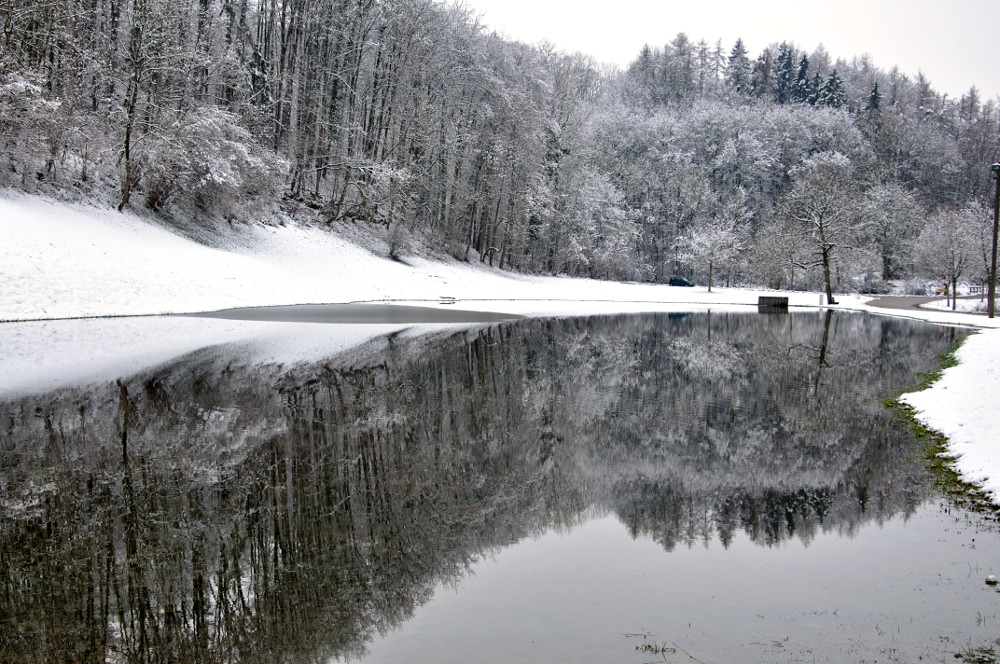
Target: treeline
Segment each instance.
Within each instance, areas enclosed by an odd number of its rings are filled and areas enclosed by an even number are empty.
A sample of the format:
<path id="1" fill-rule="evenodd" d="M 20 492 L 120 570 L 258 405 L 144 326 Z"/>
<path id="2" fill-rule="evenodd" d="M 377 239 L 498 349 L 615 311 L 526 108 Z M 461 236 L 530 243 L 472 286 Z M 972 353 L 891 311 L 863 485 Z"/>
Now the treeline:
<path id="1" fill-rule="evenodd" d="M 960 236 L 967 257 L 959 276 L 980 276 L 979 246 L 966 242 L 985 215 L 992 188 L 989 165 L 1000 157 L 1000 114 L 995 100 L 981 100 L 975 88 L 956 100 L 936 92 L 927 79 L 879 69 L 866 58 L 836 62 L 821 48 L 807 54 L 788 42 L 770 46 L 754 59 L 740 40 L 732 48 L 691 41 L 682 33 L 660 48 L 645 47 L 625 72 L 600 66 L 587 57 L 506 41 L 490 31 L 466 8 L 430 0 L 1 0 L 0 6 L 0 144 L 5 155 L 0 184 L 107 198 L 121 208 L 140 205 L 175 215 L 255 219 L 281 204 L 309 206 L 329 223 L 362 222 L 385 234 L 391 254 L 405 253 L 414 241 L 502 268 L 605 278 L 662 280 L 678 272 L 791 287 L 819 284 L 840 287 L 859 276 L 873 282 L 909 276 L 926 267 L 917 239 L 927 220 L 946 213 L 969 221 Z M 797 203 L 818 195 L 844 207 L 833 233 Z"/>

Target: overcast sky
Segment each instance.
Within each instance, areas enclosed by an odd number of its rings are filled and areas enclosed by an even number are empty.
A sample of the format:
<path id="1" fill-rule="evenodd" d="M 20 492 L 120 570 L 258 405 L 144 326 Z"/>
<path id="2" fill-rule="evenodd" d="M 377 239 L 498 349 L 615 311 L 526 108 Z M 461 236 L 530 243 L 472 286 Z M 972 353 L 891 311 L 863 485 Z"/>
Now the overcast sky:
<path id="1" fill-rule="evenodd" d="M 721 38 L 727 56 L 735 40 L 741 37 L 754 58 L 770 43 L 788 40 L 809 53 L 822 43 L 834 60 L 869 53 L 875 65 L 887 72 L 895 65 L 912 78 L 921 70 L 937 90 L 957 98 L 975 84 L 983 99 L 1000 96 L 1000 0 L 765 0 L 466 0 L 465 5 L 481 13 L 485 24 L 512 39 L 532 43 L 548 40 L 561 50 L 588 53 L 600 61 L 626 67 L 644 45 L 661 46 L 683 31 L 695 42 L 703 38 L 712 45 Z"/>

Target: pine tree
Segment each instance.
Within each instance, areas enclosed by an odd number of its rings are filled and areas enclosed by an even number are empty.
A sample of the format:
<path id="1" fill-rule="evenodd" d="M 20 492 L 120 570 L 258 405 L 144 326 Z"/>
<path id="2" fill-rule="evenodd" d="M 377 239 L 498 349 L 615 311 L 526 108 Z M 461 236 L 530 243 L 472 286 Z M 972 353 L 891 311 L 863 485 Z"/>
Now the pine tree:
<path id="1" fill-rule="evenodd" d="M 793 90 L 792 97 L 794 101 L 802 103 L 810 103 L 814 92 L 812 83 L 809 74 L 810 63 L 807 56 L 803 54 L 799 62 L 798 69 Z"/>
<path id="2" fill-rule="evenodd" d="M 772 56 L 770 50 L 765 50 L 757 59 L 753 65 L 751 81 L 751 91 L 753 96 L 759 99 L 769 98 L 773 96 L 775 88 L 774 66 Z"/>
<path id="3" fill-rule="evenodd" d="M 865 108 L 866 112 L 872 113 L 876 113 L 880 112 L 880 109 L 882 96 L 879 90 L 879 86 L 877 81 L 875 81 L 871 92 L 868 97 L 867 103 Z"/>
<path id="4" fill-rule="evenodd" d="M 775 99 L 780 104 L 784 104 L 793 100 L 795 81 L 794 49 L 788 42 L 783 42 L 779 47 L 775 72 L 776 86 Z"/>
<path id="5" fill-rule="evenodd" d="M 834 108 L 840 108 L 844 106 L 846 102 L 846 95 L 843 83 L 838 74 L 836 69 L 834 69 L 824 83 L 819 92 L 817 104 Z"/>
<path id="6" fill-rule="evenodd" d="M 818 105 L 820 93 L 823 86 L 823 80 L 818 72 L 813 75 L 810 85 L 810 94 L 808 99 L 808 103 L 813 106 Z"/>
<path id="7" fill-rule="evenodd" d="M 733 47 L 726 66 L 725 80 L 728 87 L 739 94 L 748 94 L 751 89 L 751 65 L 746 48 L 742 39 L 738 39 Z"/>

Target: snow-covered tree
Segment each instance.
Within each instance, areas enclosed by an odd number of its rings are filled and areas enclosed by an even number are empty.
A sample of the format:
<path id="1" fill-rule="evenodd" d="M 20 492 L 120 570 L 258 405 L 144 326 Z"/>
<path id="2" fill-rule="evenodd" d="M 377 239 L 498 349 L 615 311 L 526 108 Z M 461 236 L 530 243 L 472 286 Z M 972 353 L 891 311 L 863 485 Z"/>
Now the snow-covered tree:
<path id="1" fill-rule="evenodd" d="M 689 227 L 714 217 L 743 188 L 755 246 L 763 246 L 765 230 L 787 225 L 778 205 L 796 184 L 803 160 L 821 153 L 843 153 L 859 177 L 910 191 L 925 209 L 989 201 L 993 186 L 986 167 L 1000 154 L 1000 110 L 974 88 L 954 101 L 935 91 L 926 77 L 879 69 L 866 57 L 834 62 L 821 46 L 807 56 L 789 39 L 751 55 L 739 39 L 725 58 L 722 48 L 679 34 L 660 47 L 645 47 L 624 74 L 583 57 L 509 41 L 484 28 L 472 9 L 434 0 L 99 0 L 0 0 L 0 181 L 25 189 L 45 188 L 134 206 L 136 199 L 173 215 L 193 207 L 212 215 L 238 214 L 243 203 L 290 201 L 317 211 L 326 220 L 387 224 L 398 248 L 410 233 L 453 254 L 520 270 L 610 274 L 625 266 L 649 279 L 662 279 L 672 266 L 674 241 Z M 596 234 L 586 227 L 598 217 L 609 223 Z"/>
<path id="2" fill-rule="evenodd" d="M 834 262 L 839 254 L 857 247 L 861 236 L 861 224 L 855 212 L 854 193 L 851 184 L 851 165 L 849 160 L 840 153 L 819 153 L 805 160 L 794 174 L 796 178 L 795 184 L 782 201 L 782 214 L 790 223 L 790 230 L 804 239 L 811 245 L 811 258 L 805 267 L 818 267 L 822 269 L 823 283 L 828 303 L 834 304 L 832 275 Z"/>
<path id="3" fill-rule="evenodd" d="M 992 266 L 993 240 L 993 212 L 976 201 L 972 201 L 963 206 L 963 213 L 968 219 L 972 230 L 973 238 L 975 259 L 970 267 L 970 276 L 983 284 L 988 283 Z"/>
<path id="4" fill-rule="evenodd" d="M 746 95 L 750 92 L 751 78 L 751 65 L 746 48 L 742 39 L 737 39 L 728 58 L 725 71 L 725 82 L 730 89 L 740 95 Z"/>
<path id="5" fill-rule="evenodd" d="M 843 82 L 838 74 L 836 69 L 834 69 L 818 90 L 817 99 L 816 104 L 824 106 L 828 106 L 834 108 L 841 108 L 846 104 L 847 100 Z"/>
<path id="6" fill-rule="evenodd" d="M 55 160 L 59 147 L 57 136 L 60 126 L 57 113 L 61 105 L 58 101 L 47 99 L 41 86 L 12 71 L 0 81 L 0 154 L 5 155 L 5 163 L 0 166 L 0 181 L 30 189 L 41 174 L 54 168 Z"/>
<path id="7" fill-rule="evenodd" d="M 876 80 L 868 97 L 866 102 L 865 111 L 871 113 L 877 113 L 881 111 L 882 95 L 879 89 L 878 81 Z"/>
<path id="8" fill-rule="evenodd" d="M 778 104 L 784 104 L 795 100 L 795 79 L 796 75 L 795 54 L 795 49 L 793 45 L 787 42 L 782 42 L 779 47 L 775 62 L 775 99 Z"/>
<path id="9" fill-rule="evenodd" d="M 770 50 L 766 49 L 754 62 L 751 72 L 751 87 L 752 95 L 758 99 L 769 99 L 775 94 L 776 84 L 774 65 L 774 59 Z"/>
<path id="10" fill-rule="evenodd" d="M 143 182 L 143 192 L 148 206 L 159 210 L 175 202 L 183 208 L 195 208 L 215 213 L 225 217 L 246 215 L 259 208 L 261 200 L 273 200 L 280 188 L 286 168 L 284 162 L 254 141 L 247 130 L 240 125 L 237 118 L 217 107 L 206 106 L 181 114 L 155 134 L 146 137 L 139 161 Z"/>
<path id="11" fill-rule="evenodd" d="M 746 223 L 748 214 L 744 206 L 745 195 L 741 190 L 730 204 L 722 208 L 714 218 L 702 220 L 690 226 L 677 238 L 675 247 L 677 260 L 707 274 L 708 291 L 711 292 L 715 270 L 730 268 L 734 266 L 746 247 Z"/>
<path id="12" fill-rule="evenodd" d="M 947 208 L 938 211 L 929 219 L 916 240 L 916 255 L 918 268 L 927 277 L 943 280 L 947 284 L 951 298 L 952 310 L 956 308 L 956 295 L 959 279 L 976 265 L 977 244 L 976 237 L 976 223 L 973 208 Z"/>
<path id="13" fill-rule="evenodd" d="M 813 103 L 815 92 L 814 86 L 809 76 L 810 70 L 810 63 L 807 55 L 803 54 L 800 59 L 794 84 L 792 98 L 796 101 L 802 103 Z"/>
<path id="14" fill-rule="evenodd" d="M 912 246 L 924 210 L 912 192 L 895 183 L 876 185 L 868 191 L 863 203 L 861 212 L 870 235 L 873 250 L 878 253 L 881 265 L 881 276 L 884 281 L 899 277 L 901 269 L 912 261 Z"/>
<path id="15" fill-rule="evenodd" d="M 810 268 L 810 254 L 812 247 L 808 241 L 788 219 L 776 218 L 758 229 L 750 253 L 749 275 L 759 283 L 772 288 L 793 290 L 806 284 L 800 279 Z"/>

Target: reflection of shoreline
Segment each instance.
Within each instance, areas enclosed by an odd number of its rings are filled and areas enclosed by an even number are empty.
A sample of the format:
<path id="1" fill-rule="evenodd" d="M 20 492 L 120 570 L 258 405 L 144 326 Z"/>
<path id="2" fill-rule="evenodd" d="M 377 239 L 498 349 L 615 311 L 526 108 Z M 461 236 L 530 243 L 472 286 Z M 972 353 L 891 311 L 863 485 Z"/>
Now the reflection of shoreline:
<path id="1" fill-rule="evenodd" d="M 451 330 L 479 327 L 473 323 L 433 324 L 369 324 L 333 325 L 225 319 L 178 315 L 160 316 L 5 323 L 0 328 L 0 401 L 82 385 L 95 385 L 131 377 L 182 361 L 186 355 L 201 353 L 205 348 L 241 346 L 239 357 L 261 363 L 296 364 L 321 362 L 333 356 L 351 352 L 391 335 L 411 337 L 426 336 L 430 341 Z M 376 351 L 363 353 L 372 356 Z"/>
<path id="2" fill-rule="evenodd" d="M 353 324 L 486 323 L 522 319 L 520 315 L 450 308 L 389 304 L 352 303 L 348 304 L 329 304 L 247 307 L 192 314 L 184 316 L 233 320 L 306 323 Z"/>
<path id="3" fill-rule="evenodd" d="M 131 376 L 209 346 L 238 343 L 256 346 L 259 360 L 283 363 L 316 362 L 390 334 L 437 335 L 448 327 L 457 329 L 519 319 L 520 315 L 450 308 L 443 301 L 440 307 L 369 303 L 329 305 L 305 305 L 245 308 L 190 314 L 18 322 L 0 324 L 0 400 L 36 394 L 80 383 L 95 384 Z"/>
<path id="4" fill-rule="evenodd" d="M 370 634 L 405 620 L 438 580 L 456 578 L 478 555 L 554 526 L 575 524 L 595 503 L 613 508 L 637 532 L 648 532 L 664 547 L 687 540 L 693 514 L 712 514 L 696 537 L 720 537 L 742 527 L 761 545 L 910 511 L 922 498 L 924 483 L 919 459 L 899 459 L 907 441 L 879 428 L 883 392 L 930 365 L 946 341 L 932 328 L 863 316 L 716 316 L 692 314 L 531 321 L 501 324 L 450 335 L 433 346 L 424 338 L 384 337 L 355 357 L 336 355 L 318 363 L 287 365 L 249 361 L 244 343 L 206 348 L 122 382 L 28 398 L 6 406 L 10 446 L 4 449 L 3 554 L 13 574 L 27 580 L 0 612 L 33 625 L 35 612 L 53 613 L 52 596 L 75 606 L 94 604 L 89 620 L 61 626 L 78 640 L 108 629 L 99 617 L 120 615 L 116 646 L 135 653 L 152 633 L 165 654 L 191 650 L 211 662 L 225 657 L 215 646 L 266 652 L 304 652 L 325 657 L 356 651 Z M 692 358 L 703 344 L 726 344 L 725 366 L 710 367 Z M 43 544 L 38 568 L 23 542 Z M 42 633 L 38 642 L 65 644 L 57 635 Z"/>
<path id="5" fill-rule="evenodd" d="M 789 661 L 846 662 L 881 661 L 890 648 L 895 661 L 951 661 L 958 644 L 993 642 L 981 629 L 970 629 L 968 617 L 995 611 L 994 594 L 982 592 L 982 578 L 969 578 L 966 564 L 952 564 L 955 555 L 988 570 L 997 549 L 996 532 L 970 531 L 967 515 L 950 514 L 932 499 L 908 514 L 865 523 L 854 531 L 762 547 L 740 531 L 726 548 L 710 538 L 675 548 L 669 555 L 646 533 L 636 536 L 615 515 L 596 515 L 573 527 L 541 534 L 492 555 L 489 562 L 475 565 L 457 593 L 446 586 L 401 629 L 374 641 L 365 662 L 388 664 L 400 662 L 577 662 L 583 664 L 651 661 L 627 655 L 643 635 L 658 643 L 667 638 L 704 662 Z M 539 616 L 547 616 L 543 641 L 523 639 Z M 642 633 L 624 641 L 620 627 L 642 626 Z M 914 533 L 938 532 L 935 537 L 914 548 Z M 955 623 L 942 615 L 952 612 L 967 618 Z M 580 570 L 586 570 L 590 584 L 580 578 Z M 977 550 L 966 550 L 974 536 Z M 781 634 L 780 640 L 761 638 Z M 683 661 L 679 655 L 666 661 Z"/>

